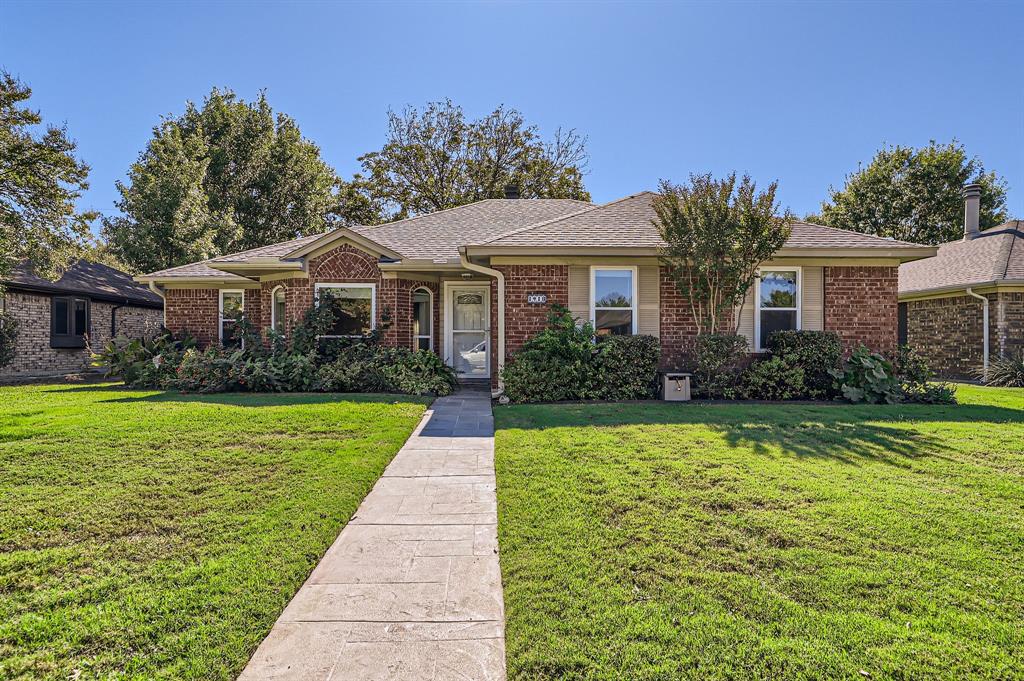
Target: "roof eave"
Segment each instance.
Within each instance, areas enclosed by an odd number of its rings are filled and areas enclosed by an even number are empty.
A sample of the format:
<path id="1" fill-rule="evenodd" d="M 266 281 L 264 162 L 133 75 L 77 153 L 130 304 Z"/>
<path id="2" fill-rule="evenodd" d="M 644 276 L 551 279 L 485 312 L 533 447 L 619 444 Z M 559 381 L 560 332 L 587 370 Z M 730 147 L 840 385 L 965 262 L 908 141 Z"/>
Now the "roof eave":
<path id="1" fill-rule="evenodd" d="M 898 293 L 899 301 L 930 297 L 963 291 L 969 288 L 974 289 L 1013 287 L 1019 287 L 1024 286 L 1024 279 L 999 279 L 987 281 L 967 283 L 904 291 Z"/>
<path id="2" fill-rule="evenodd" d="M 463 246 L 467 255 L 476 256 L 503 255 L 602 255 L 653 256 L 660 255 L 660 248 L 649 246 L 628 247 L 604 246 L 513 246 L 489 244 Z M 937 248 L 930 246 L 900 248 L 860 247 L 783 247 L 772 257 L 824 257 L 865 259 L 866 258 L 893 259 L 905 262 L 932 257 L 937 254 Z"/>

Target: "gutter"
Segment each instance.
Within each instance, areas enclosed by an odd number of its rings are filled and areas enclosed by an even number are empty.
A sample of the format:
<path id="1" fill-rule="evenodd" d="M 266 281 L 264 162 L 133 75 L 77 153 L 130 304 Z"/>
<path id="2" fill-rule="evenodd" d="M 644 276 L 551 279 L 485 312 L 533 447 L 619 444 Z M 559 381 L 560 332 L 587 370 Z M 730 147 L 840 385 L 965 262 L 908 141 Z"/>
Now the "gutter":
<path id="1" fill-rule="evenodd" d="M 966 288 L 967 295 L 983 301 L 983 379 L 987 382 L 988 377 L 990 344 L 989 337 L 989 329 L 990 325 L 989 318 L 989 301 L 987 297 L 974 293 L 971 287 Z"/>
<path id="2" fill-rule="evenodd" d="M 459 250 L 461 263 L 464 268 L 495 278 L 497 282 L 497 322 L 498 326 L 497 341 L 497 364 L 498 378 L 497 389 L 491 393 L 493 398 L 499 397 L 503 392 L 503 380 L 501 374 L 505 361 L 505 278 L 503 273 L 498 270 L 469 262 L 465 246 L 460 246 Z"/>
<path id="3" fill-rule="evenodd" d="M 150 280 L 147 285 L 151 291 L 160 297 L 163 302 L 162 309 L 163 316 L 162 325 L 166 328 L 166 297 L 161 289 L 154 281 Z"/>

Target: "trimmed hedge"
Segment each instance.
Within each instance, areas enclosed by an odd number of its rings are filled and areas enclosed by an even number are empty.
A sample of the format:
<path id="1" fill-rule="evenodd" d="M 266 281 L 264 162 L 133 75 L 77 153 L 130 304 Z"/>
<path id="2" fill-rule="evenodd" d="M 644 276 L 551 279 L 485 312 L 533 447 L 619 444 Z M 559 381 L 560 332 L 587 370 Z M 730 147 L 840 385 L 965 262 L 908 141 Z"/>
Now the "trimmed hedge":
<path id="1" fill-rule="evenodd" d="M 660 357 L 660 345 L 656 338 L 649 336 L 618 336 L 596 337 L 590 323 L 578 325 L 568 309 L 554 304 L 548 316 L 547 327 L 526 341 L 520 351 L 510 359 L 502 371 L 505 395 L 514 403 L 592 400 L 629 400 L 654 398 L 657 390 L 657 368 Z"/>

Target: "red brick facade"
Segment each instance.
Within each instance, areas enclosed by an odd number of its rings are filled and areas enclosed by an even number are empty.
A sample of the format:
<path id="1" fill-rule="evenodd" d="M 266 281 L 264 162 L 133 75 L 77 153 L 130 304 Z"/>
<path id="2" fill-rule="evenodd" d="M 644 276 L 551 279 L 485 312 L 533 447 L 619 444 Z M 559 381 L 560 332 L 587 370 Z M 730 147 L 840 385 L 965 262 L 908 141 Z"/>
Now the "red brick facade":
<path id="1" fill-rule="evenodd" d="M 181 289 L 173 288 L 165 290 L 165 324 L 167 328 L 176 333 L 188 332 L 203 346 L 219 341 L 219 290 L 214 288 L 194 289 Z"/>
<path id="2" fill-rule="evenodd" d="M 673 278 L 666 267 L 659 267 L 660 333 L 660 340 L 662 351 L 662 366 L 668 368 L 685 367 L 692 356 L 694 339 L 697 333 L 697 326 L 689 303 L 680 292 Z"/>
<path id="3" fill-rule="evenodd" d="M 898 339 L 898 268 L 879 266 L 824 267 L 824 329 L 838 334 L 848 350 L 861 344 L 887 355 L 892 354 L 896 350 Z"/>
<path id="4" fill-rule="evenodd" d="M 511 354 L 517 351 L 527 339 L 544 328 L 552 304 L 568 306 L 569 302 L 568 283 L 568 265 L 505 265 L 494 267 L 505 275 L 505 286 L 506 304 L 505 308 L 506 346 L 506 353 Z M 548 296 L 546 304 L 528 304 L 528 294 L 543 293 Z M 492 308 L 494 308 L 492 326 L 497 327 L 496 312 L 497 305 L 496 294 L 496 287 L 492 287 Z"/>

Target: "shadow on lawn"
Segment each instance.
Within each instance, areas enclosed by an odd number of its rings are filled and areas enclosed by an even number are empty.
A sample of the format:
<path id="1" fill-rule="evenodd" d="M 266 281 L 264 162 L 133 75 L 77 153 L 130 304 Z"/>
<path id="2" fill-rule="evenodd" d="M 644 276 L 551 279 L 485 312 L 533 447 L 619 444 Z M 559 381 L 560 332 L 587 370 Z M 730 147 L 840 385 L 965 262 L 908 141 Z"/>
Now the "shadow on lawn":
<path id="1" fill-rule="evenodd" d="M 950 406 L 904 405 L 883 406 L 836 404 L 695 404 L 634 403 L 630 404 L 591 404 L 518 406 L 503 413 L 503 408 L 496 409 L 499 429 L 602 428 L 637 426 L 697 426 L 720 434 L 731 448 L 748 448 L 758 455 L 788 455 L 823 458 L 854 464 L 864 460 L 880 461 L 898 466 L 908 466 L 910 460 L 923 457 L 943 457 L 950 449 L 950 437 L 932 433 L 918 426 L 942 423 L 973 423 L 982 428 L 1024 423 L 1024 411 L 992 406 L 970 405 Z M 645 437 L 663 438 L 668 445 L 673 441 L 673 430 L 645 431 Z M 694 439 L 674 438 L 684 446 L 701 445 L 699 432 Z"/>
<path id="2" fill-rule="evenodd" d="M 221 404 L 225 405 L 254 407 L 333 403 L 339 402 L 386 403 L 423 403 L 425 398 L 396 394 L 348 393 L 258 393 L 236 392 L 202 394 L 167 391 L 136 390 L 121 385 L 83 386 L 48 390 L 44 392 L 84 393 L 88 392 L 122 394 L 127 391 L 152 393 L 138 396 L 120 396 L 99 401 L 103 403 L 138 403 L 143 402 L 160 403 L 175 402 Z"/>

